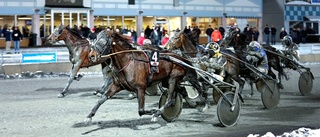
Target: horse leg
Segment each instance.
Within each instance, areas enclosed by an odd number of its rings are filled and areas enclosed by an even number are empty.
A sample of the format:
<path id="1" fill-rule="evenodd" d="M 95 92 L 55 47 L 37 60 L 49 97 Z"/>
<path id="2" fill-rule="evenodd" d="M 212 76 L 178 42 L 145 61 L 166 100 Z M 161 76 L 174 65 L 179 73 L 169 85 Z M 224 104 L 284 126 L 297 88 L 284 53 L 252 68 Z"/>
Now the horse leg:
<path id="1" fill-rule="evenodd" d="M 280 89 L 283 89 L 283 86 L 281 82 L 281 75 L 284 74 L 285 75 L 284 71 L 283 70 L 280 66 L 281 65 L 276 65 L 272 67 L 274 68 L 274 69 L 278 71 L 278 83 L 277 84 Z M 268 75 L 269 75 L 274 79 L 276 79 L 276 75 L 271 71 L 271 68 L 269 68 Z"/>
<path id="2" fill-rule="evenodd" d="M 110 64 L 104 63 L 102 65 L 101 63 L 103 77 L 104 81 L 101 88 L 100 89 L 100 90 L 94 92 L 93 94 L 96 95 L 101 94 L 101 95 L 105 94 L 103 93 L 107 87 L 109 80 L 110 82 L 111 76 L 111 69 L 108 65 Z"/>
<path id="3" fill-rule="evenodd" d="M 109 83 L 108 89 L 105 93 L 104 91 L 103 97 L 100 99 L 99 99 L 97 103 L 93 108 L 89 114 L 86 118 L 85 121 L 87 124 L 91 122 L 92 118 L 95 114 L 99 108 L 103 103 L 109 99 L 116 93 L 120 91 L 121 89 L 120 87 L 112 83 L 111 86 Z"/>
<path id="4" fill-rule="evenodd" d="M 242 93 L 243 87 L 244 89 L 245 81 L 241 79 L 238 75 L 233 75 L 232 78 L 234 80 L 239 84 L 238 94 L 242 102 L 243 102 Z"/>
<path id="5" fill-rule="evenodd" d="M 137 98 L 139 106 L 138 111 L 138 112 L 140 116 L 145 115 L 153 115 L 151 114 L 155 113 L 156 110 L 155 109 L 153 110 L 148 110 L 150 111 L 144 109 L 145 105 L 145 91 L 146 89 L 141 88 L 137 88 Z"/>
<path id="6" fill-rule="evenodd" d="M 197 110 L 200 112 L 207 112 L 211 104 L 209 99 L 208 98 L 208 91 L 210 86 L 206 84 L 204 84 L 203 87 L 204 88 L 202 96 L 204 98 L 205 106 L 206 107 L 200 108 Z"/>
<path id="7" fill-rule="evenodd" d="M 75 76 L 78 72 L 80 69 L 81 61 L 77 62 L 75 65 L 74 63 L 70 71 L 70 75 L 68 79 L 68 81 L 65 87 L 62 92 L 58 95 L 59 98 L 63 98 L 67 92 L 70 85 L 73 81 L 75 77 Z"/>
<path id="8" fill-rule="evenodd" d="M 253 90 L 254 90 L 253 87 L 253 82 L 251 81 L 249 82 L 250 86 L 251 89 L 250 94 L 247 95 L 247 97 L 252 97 L 254 95 Z"/>

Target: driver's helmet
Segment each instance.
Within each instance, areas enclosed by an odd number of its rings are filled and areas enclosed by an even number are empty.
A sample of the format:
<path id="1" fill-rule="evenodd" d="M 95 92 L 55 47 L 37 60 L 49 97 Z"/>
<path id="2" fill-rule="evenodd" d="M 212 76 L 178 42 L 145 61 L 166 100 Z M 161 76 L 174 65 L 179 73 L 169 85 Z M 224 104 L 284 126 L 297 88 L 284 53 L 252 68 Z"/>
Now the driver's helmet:
<path id="1" fill-rule="evenodd" d="M 256 51 L 261 48 L 260 44 L 256 41 L 254 41 L 250 42 L 250 44 L 248 46 L 248 50 L 253 51 L 251 50 Z"/>
<path id="2" fill-rule="evenodd" d="M 218 43 L 214 42 L 209 42 L 206 46 L 206 48 L 207 50 L 211 50 L 215 52 L 216 53 L 220 51 L 220 47 Z"/>
<path id="3" fill-rule="evenodd" d="M 143 45 L 151 45 L 152 43 L 150 39 L 146 39 L 143 41 Z"/>
<path id="4" fill-rule="evenodd" d="M 284 36 L 282 40 L 282 44 L 285 46 L 290 46 L 293 41 L 292 40 L 291 36 L 287 35 L 288 36 Z"/>

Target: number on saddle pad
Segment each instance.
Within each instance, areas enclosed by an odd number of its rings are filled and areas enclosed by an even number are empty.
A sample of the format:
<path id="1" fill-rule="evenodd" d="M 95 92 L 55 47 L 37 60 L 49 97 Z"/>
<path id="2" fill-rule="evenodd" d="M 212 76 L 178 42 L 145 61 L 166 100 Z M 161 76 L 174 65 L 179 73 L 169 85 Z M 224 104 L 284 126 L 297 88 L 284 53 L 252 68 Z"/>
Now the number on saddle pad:
<path id="1" fill-rule="evenodd" d="M 157 50 L 155 50 L 151 52 L 150 66 L 158 66 L 159 64 L 159 51 Z"/>

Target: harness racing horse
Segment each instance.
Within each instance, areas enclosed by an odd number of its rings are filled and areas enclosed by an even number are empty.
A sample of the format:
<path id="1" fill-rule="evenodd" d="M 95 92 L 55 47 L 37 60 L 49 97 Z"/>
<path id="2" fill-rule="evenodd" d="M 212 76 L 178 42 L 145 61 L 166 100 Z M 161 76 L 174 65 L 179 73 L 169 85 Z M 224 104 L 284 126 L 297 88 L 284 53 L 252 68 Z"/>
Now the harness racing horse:
<path id="1" fill-rule="evenodd" d="M 150 54 L 156 51 L 146 50 L 138 50 L 132 47 L 127 38 L 122 35 L 112 31 L 106 31 L 106 41 L 109 51 L 107 55 L 100 57 L 103 58 L 110 58 L 112 61 L 112 71 L 113 75 L 109 84 L 107 84 L 107 88 L 102 97 L 93 108 L 87 117 L 86 121 L 90 122 L 97 111 L 102 104 L 113 96 L 113 95 L 122 90 L 126 90 L 134 92 L 137 94 L 138 104 L 138 112 L 140 116 L 145 115 L 153 115 L 153 120 L 163 113 L 165 109 L 169 107 L 175 103 L 175 97 L 178 96 L 179 89 L 180 83 L 184 80 L 188 80 L 201 94 L 202 92 L 200 86 L 197 80 L 197 76 L 196 71 L 188 67 L 172 61 L 169 57 L 173 57 L 182 61 L 186 63 L 191 64 L 189 61 L 183 58 L 178 55 L 173 53 L 159 50 L 159 56 L 155 56 L 158 54 Z M 148 83 L 150 72 L 150 60 L 156 59 L 158 63 L 158 73 L 154 73 L 150 82 L 153 84 L 161 82 L 164 87 L 168 88 L 168 96 L 166 102 L 160 109 L 156 110 L 145 110 L 145 93 Z"/>
<path id="2" fill-rule="evenodd" d="M 196 45 L 197 46 L 196 40 L 195 42 L 193 35 L 194 37 L 195 35 L 191 33 L 187 34 L 182 31 L 180 32 L 175 34 L 175 36 L 170 39 L 168 43 L 164 46 L 165 49 L 170 50 L 179 50 L 181 53 L 181 55 L 187 58 L 193 62 L 193 65 L 199 67 L 197 68 L 201 68 L 203 67 L 199 65 L 199 58 L 197 57 L 201 56 L 204 49 L 199 46 L 197 49 Z M 225 77 L 223 81 L 228 83 L 233 84 L 233 80 L 239 83 L 240 87 L 238 91 L 238 93 L 242 93 L 242 90 L 245 83 L 246 82 L 239 77 L 240 69 L 238 66 L 240 65 L 240 62 L 229 57 L 230 56 L 225 56 L 227 60 L 227 62 L 225 66 L 225 70 L 226 74 Z M 209 108 L 210 104 L 209 100 L 207 98 L 207 92 L 209 84 L 204 81 L 203 84 L 204 88 L 204 92 L 205 102 L 206 102 L 205 107 L 200 111 L 204 112 Z M 223 50 L 223 52 L 233 56 L 236 57 L 236 56 L 232 51 L 228 50 Z M 213 96 L 216 102 L 219 99 L 220 95 L 216 93 L 219 93 L 217 92 L 213 92 L 214 94 Z M 224 90 L 228 90 L 230 89 L 226 89 Z"/>
<path id="3" fill-rule="evenodd" d="M 53 43 L 62 40 L 64 41 L 68 49 L 69 53 L 69 59 L 72 64 L 72 67 L 70 71 L 70 75 L 67 84 L 63 90 L 58 96 L 59 97 L 64 97 L 67 92 L 70 85 L 73 81 L 74 80 L 80 80 L 80 78 L 76 77 L 77 74 L 81 67 L 82 68 L 88 68 L 88 67 L 96 65 L 101 64 L 102 68 L 103 75 L 104 81 L 103 85 L 100 90 L 101 91 L 105 90 L 105 86 L 108 80 L 108 78 L 107 74 L 109 70 L 108 64 L 109 65 L 110 64 L 110 60 L 101 60 L 94 62 L 90 61 L 89 56 L 90 50 L 91 52 L 89 41 L 84 38 L 83 38 L 76 32 L 65 26 L 61 25 L 59 27 L 55 28 L 55 29 L 52 34 L 48 37 L 47 41 L 51 43 Z"/>
<path id="4" fill-rule="evenodd" d="M 247 44 L 249 44 L 245 42 L 246 36 L 246 35 L 242 33 L 238 33 L 237 31 L 230 31 L 226 33 L 223 40 L 221 44 L 222 47 L 226 48 L 230 46 L 232 46 L 233 47 L 235 52 L 240 59 L 244 61 L 246 60 L 245 58 L 247 54 L 246 52 Z M 287 78 L 287 76 L 284 71 L 280 64 L 280 60 L 278 56 L 275 55 L 270 53 L 271 52 L 266 52 L 267 54 L 268 60 L 268 64 L 269 68 L 268 71 L 268 75 L 272 77 L 273 79 L 277 79 L 276 75 L 272 72 L 272 68 L 277 71 L 278 71 L 278 77 L 279 81 L 278 82 L 278 86 L 281 88 L 283 88 L 281 81 L 281 76 L 283 76 Z M 262 47 L 268 50 L 275 51 L 276 53 L 276 49 L 273 47 L 269 45 L 265 46 Z M 253 84 L 252 80 L 250 81 L 251 91 L 250 96 L 254 95 L 253 94 L 253 88 L 252 84 Z M 242 67 L 245 68 L 247 67 Z"/>

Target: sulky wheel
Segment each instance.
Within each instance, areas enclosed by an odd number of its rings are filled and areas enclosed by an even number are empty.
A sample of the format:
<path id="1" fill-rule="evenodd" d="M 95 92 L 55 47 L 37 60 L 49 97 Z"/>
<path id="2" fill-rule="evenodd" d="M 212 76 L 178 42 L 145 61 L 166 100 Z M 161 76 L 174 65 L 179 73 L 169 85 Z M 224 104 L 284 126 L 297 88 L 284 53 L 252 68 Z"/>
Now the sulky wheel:
<path id="1" fill-rule="evenodd" d="M 161 116 L 165 121 L 170 122 L 174 121 L 180 114 L 182 110 L 183 104 L 182 96 L 179 94 L 177 94 L 175 101 L 175 103 L 164 110 L 162 114 L 161 115 Z M 167 92 L 163 92 L 160 97 L 159 104 L 159 108 L 161 108 L 166 102 L 168 95 L 168 93 Z"/>
<path id="2" fill-rule="evenodd" d="M 301 73 L 301 74 L 299 78 L 299 89 L 301 94 L 305 96 L 306 95 L 310 94 L 311 91 L 313 86 L 313 74 L 309 71 L 308 71 Z"/>
<path id="3" fill-rule="evenodd" d="M 226 127 L 230 127 L 236 124 L 238 120 L 240 113 L 240 111 L 241 107 L 239 98 L 237 98 L 234 105 L 232 107 L 225 98 L 221 97 L 218 102 L 217 107 L 217 115 L 219 120 L 222 125 Z M 232 103 L 235 96 L 236 95 L 232 92 L 227 92 L 223 95 Z"/>
<path id="4" fill-rule="evenodd" d="M 271 109 L 275 108 L 278 104 L 280 99 L 280 93 L 279 88 L 276 82 L 272 80 L 266 80 L 266 83 L 264 85 L 263 92 L 262 90 L 261 96 L 263 104 L 267 109 Z"/>
<path id="5" fill-rule="evenodd" d="M 261 93 L 263 89 L 264 85 L 263 81 L 260 79 L 255 83 L 256 85 L 256 89 Z"/>

